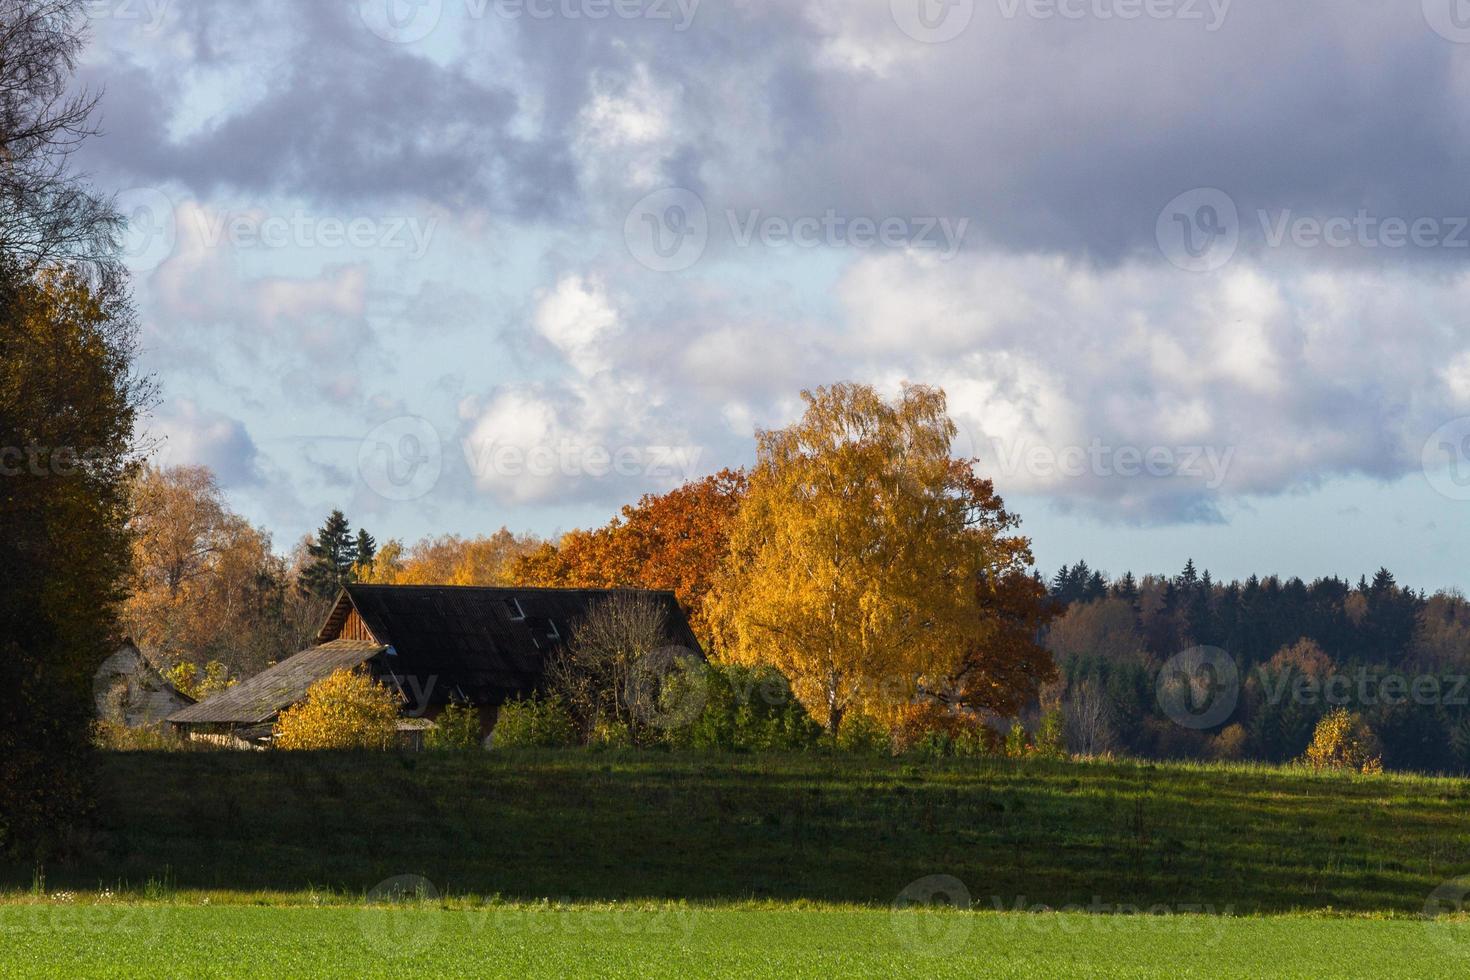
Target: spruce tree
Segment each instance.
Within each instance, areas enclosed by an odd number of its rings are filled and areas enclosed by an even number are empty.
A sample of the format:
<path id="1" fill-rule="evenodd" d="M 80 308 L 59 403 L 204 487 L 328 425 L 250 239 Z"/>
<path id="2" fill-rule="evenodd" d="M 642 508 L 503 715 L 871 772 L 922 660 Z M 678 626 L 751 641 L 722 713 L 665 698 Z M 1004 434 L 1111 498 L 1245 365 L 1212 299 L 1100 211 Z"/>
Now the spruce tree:
<path id="1" fill-rule="evenodd" d="M 316 540 L 307 547 L 312 561 L 304 570 L 301 577 L 301 587 L 306 593 L 325 598 L 333 598 L 346 585 L 354 581 L 358 542 L 354 539 L 348 521 L 340 510 L 334 510 L 317 533 Z"/>
<path id="2" fill-rule="evenodd" d="M 355 553 L 356 565 L 359 571 L 370 569 L 376 557 L 377 549 L 375 538 L 364 529 L 360 528 L 357 534 L 355 545 Z"/>

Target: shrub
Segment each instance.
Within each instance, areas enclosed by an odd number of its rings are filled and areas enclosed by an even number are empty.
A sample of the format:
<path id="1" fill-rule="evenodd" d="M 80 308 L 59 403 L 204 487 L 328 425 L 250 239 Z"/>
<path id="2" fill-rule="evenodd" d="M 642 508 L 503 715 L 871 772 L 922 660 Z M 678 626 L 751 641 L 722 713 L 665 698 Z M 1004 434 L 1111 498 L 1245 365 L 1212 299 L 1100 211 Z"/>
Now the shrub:
<path id="1" fill-rule="evenodd" d="M 1380 773 L 1383 767 L 1376 737 L 1362 717 L 1343 708 L 1336 708 L 1323 717 L 1317 724 L 1313 739 L 1301 761 L 1317 771 L 1328 770 L 1351 771 L 1366 773 Z"/>
<path id="2" fill-rule="evenodd" d="M 892 743 L 894 752 L 900 754 L 918 750 L 931 757 L 937 752 L 945 755 L 957 753 L 959 742 L 963 739 L 975 742 L 984 726 L 973 714 L 958 711 L 933 701 L 925 701 L 905 706 L 892 730 Z"/>
<path id="3" fill-rule="evenodd" d="M 1224 729 L 1216 736 L 1211 744 L 1210 753 L 1213 758 L 1223 761 L 1232 761 L 1244 758 L 1249 736 L 1241 723 L 1233 723 Z"/>
<path id="4" fill-rule="evenodd" d="M 1020 758 L 1026 756 L 1030 749 L 1029 734 L 1021 721 L 1015 720 L 1004 741 L 1004 754 L 1010 758 Z"/>
<path id="5" fill-rule="evenodd" d="M 188 743 L 167 731 L 163 725 L 150 725 L 132 728 L 118 722 L 102 719 L 93 722 L 93 744 L 99 748 L 111 751 L 154 751 L 180 749 Z"/>
<path id="6" fill-rule="evenodd" d="M 399 698 L 392 690 L 376 682 L 364 672 L 342 669 L 310 686 L 303 702 L 281 713 L 273 733 L 273 747 L 290 750 L 387 749 L 394 740 L 399 709 Z"/>
<path id="7" fill-rule="evenodd" d="M 1045 712 L 1033 741 L 1032 750 L 1034 754 L 1044 758 L 1057 759 L 1067 759 L 1065 736 L 1065 721 L 1063 713 L 1059 710 Z"/>
<path id="8" fill-rule="evenodd" d="M 988 726 L 981 724 L 973 731 L 962 734 L 953 740 L 953 755 L 963 758 L 972 758 L 1001 755 L 1003 748 L 1003 741 L 998 732 Z"/>
<path id="9" fill-rule="evenodd" d="M 590 735 L 588 743 L 589 747 L 596 749 L 615 749 L 632 747 L 633 742 L 628 729 L 622 725 L 606 721 L 602 721 L 596 725 Z"/>
<path id="10" fill-rule="evenodd" d="M 574 722 L 560 695 L 553 694 L 545 697 L 511 701 L 501 707 L 492 736 L 492 747 L 497 748 L 528 748 L 532 747 L 555 748 L 571 746 L 578 743 Z"/>
<path id="11" fill-rule="evenodd" d="M 667 705 L 703 704 L 691 724 L 668 730 L 667 739 L 671 744 L 706 750 L 735 751 L 801 751 L 817 744 L 823 732 L 793 693 L 788 680 L 775 668 L 689 663 L 667 677 L 662 695 Z"/>
<path id="12" fill-rule="evenodd" d="M 480 718 L 478 710 L 466 704 L 451 703 L 447 705 L 424 735 L 424 748 L 439 751 L 471 751 L 479 749 L 482 745 Z"/>
<path id="13" fill-rule="evenodd" d="M 842 751 L 863 755 L 877 755 L 891 753 L 891 737 L 888 728 L 869 715 L 853 713 L 844 717 L 836 737 L 836 746 Z"/>

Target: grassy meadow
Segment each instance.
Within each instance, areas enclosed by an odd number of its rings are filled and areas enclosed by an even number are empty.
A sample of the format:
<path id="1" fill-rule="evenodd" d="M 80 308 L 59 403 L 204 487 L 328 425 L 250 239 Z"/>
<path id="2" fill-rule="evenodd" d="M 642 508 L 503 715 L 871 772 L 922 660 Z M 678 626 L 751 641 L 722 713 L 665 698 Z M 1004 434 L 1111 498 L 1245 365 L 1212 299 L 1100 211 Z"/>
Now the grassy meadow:
<path id="1" fill-rule="evenodd" d="M 989 759 L 917 763 L 830 755 L 731 756 L 571 751 L 479 754 L 127 753 L 105 755 L 97 829 L 75 844 L 75 861 L 43 869 L 46 888 L 141 893 L 144 889 L 364 893 L 395 875 L 422 875 L 440 892 L 529 901 L 809 901 L 889 906 L 910 882 L 935 874 L 955 877 L 986 907 L 1168 904 L 1247 914 L 1327 910 L 1415 914 L 1440 882 L 1470 872 L 1470 781 L 1404 776 L 1314 775 L 1291 769 Z M 23 892 L 36 884 L 38 868 L 3 868 L 0 887 Z"/>
<path id="2" fill-rule="evenodd" d="M 1470 966 L 1470 925 L 1344 918 L 1101 917 L 1077 914 L 902 913 L 858 908 L 522 907 L 187 907 L 175 905 L 64 908 L 0 905 L 5 943 L 0 946 L 0 974 L 7 976 L 484 976 L 771 976 L 1096 977 L 1463 977 Z"/>
<path id="3" fill-rule="evenodd" d="M 1470 872 L 1470 781 L 1406 776 L 1321 775 L 1263 767 L 988 759 L 924 762 L 834 755 L 730 756 L 572 750 L 478 754 L 114 753 L 102 757 L 103 800 L 94 826 L 66 865 L 0 868 L 0 975 L 191 975 L 472 973 L 701 975 L 1168 976 L 1344 975 L 1463 976 L 1470 972 L 1470 926 L 1460 916 L 1425 918 L 1426 904 L 1444 883 Z"/>

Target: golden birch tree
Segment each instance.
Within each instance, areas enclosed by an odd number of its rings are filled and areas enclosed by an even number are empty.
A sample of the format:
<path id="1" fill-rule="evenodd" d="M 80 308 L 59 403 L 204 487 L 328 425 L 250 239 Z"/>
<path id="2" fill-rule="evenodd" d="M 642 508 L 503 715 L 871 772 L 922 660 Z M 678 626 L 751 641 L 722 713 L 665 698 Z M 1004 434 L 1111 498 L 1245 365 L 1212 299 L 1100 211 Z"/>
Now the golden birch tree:
<path id="1" fill-rule="evenodd" d="M 919 694 L 952 689 L 957 677 L 976 672 L 976 651 L 995 638 L 997 621 L 982 608 L 981 591 L 988 584 L 1014 576 L 1031 561 L 1025 540 L 1006 533 L 1016 525 L 989 483 L 976 477 L 971 462 L 950 457 L 955 430 L 941 389 L 907 385 L 896 401 L 888 402 L 867 384 L 840 384 L 803 393 L 804 417 L 788 428 L 758 433 L 758 458 L 711 604 L 724 658 L 746 665 L 764 664 L 780 668 L 812 715 L 834 733 L 852 710 L 890 720 Z M 1040 672 L 1051 666 L 1043 655 Z"/>

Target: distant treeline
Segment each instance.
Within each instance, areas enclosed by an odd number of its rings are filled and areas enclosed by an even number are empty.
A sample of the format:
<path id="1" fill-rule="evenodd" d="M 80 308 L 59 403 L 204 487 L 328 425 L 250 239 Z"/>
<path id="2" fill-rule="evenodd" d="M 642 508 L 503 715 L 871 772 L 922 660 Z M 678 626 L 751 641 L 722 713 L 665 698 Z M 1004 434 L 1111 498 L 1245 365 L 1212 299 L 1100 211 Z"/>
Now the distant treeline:
<path id="1" fill-rule="evenodd" d="M 1048 584 L 1051 596 L 1064 610 L 1048 631 L 1047 644 L 1062 672 L 1061 687 L 1073 750 L 1157 757 L 1238 758 L 1278 762 L 1299 758 L 1310 740 L 1315 723 L 1338 706 L 1361 714 L 1380 743 L 1385 765 L 1395 769 L 1470 773 L 1470 602 L 1453 591 L 1429 595 L 1400 587 L 1386 568 L 1353 584 L 1336 577 L 1307 582 L 1273 576 L 1221 583 L 1190 561 L 1178 575 L 1110 578 L 1081 563 L 1060 569 Z M 1158 685 L 1177 655 L 1200 646 L 1222 649 L 1236 670 L 1236 679 L 1218 677 L 1198 697 L 1236 700 L 1225 720 L 1202 730 L 1174 718 L 1158 703 Z"/>

